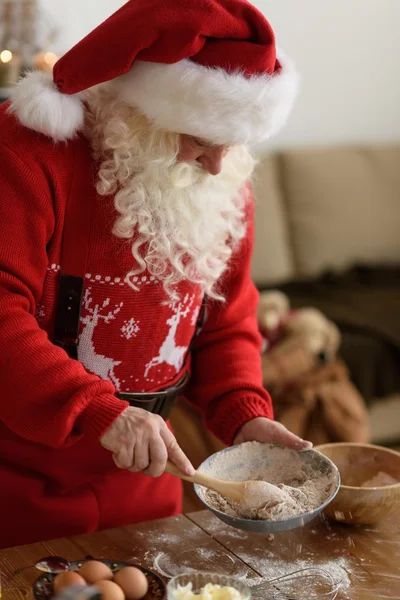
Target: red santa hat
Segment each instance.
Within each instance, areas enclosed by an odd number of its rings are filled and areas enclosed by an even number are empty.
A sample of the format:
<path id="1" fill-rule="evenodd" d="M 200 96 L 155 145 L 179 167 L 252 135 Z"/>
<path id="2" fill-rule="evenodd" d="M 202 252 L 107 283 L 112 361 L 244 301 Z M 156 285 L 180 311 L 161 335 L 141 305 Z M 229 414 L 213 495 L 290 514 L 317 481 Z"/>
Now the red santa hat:
<path id="1" fill-rule="evenodd" d="M 84 119 L 84 91 L 93 86 L 109 81 L 120 99 L 137 108 L 159 128 L 200 137 L 217 144 L 236 144 L 259 143 L 278 131 L 287 119 L 296 96 L 298 77 L 294 64 L 282 55 L 277 55 L 274 32 L 265 17 L 246 0 L 130 0 L 118 11 L 75 46 L 57 62 L 51 75 L 38 72 L 31 73 L 18 84 L 12 96 L 11 109 L 24 125 L 60 141 L 70 139 L 82 128 Z"/>

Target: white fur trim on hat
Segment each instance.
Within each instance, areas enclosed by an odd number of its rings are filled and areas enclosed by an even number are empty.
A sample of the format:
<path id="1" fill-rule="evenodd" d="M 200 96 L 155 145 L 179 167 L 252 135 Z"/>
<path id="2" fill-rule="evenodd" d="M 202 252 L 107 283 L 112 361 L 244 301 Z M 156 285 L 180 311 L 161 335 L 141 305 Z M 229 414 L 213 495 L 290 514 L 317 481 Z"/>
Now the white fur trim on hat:
<path id="1" fill-rule="evenodd" d="M 128 73 L 110 82 L 119 97 L 128 104 L 135 106 L 159 128 L 203 138 L 218 144 L 258 144 L 278 132 L 285 123 L 290 113 L 297 94 L 299 77 L 293 62 L 283 55 L 279 55 L 282 71 L 273 75 L 254 76 L 249 78 L 240 73 L 230 74 L 223 70 L 205 67 L 187 59 L 174 64 L 166 64 L 137 61 Z M 84 125 L 84 108 L 80 94 L 69 95 L 61 93 L 53 82 L 51 73 L 31 72 L 21 80 L 12 93 L 10 111 L 16 114 L 22 124 L 57 141 L 65 141 L 72 138 Z"/>
<path id="2" fill-rule="evenodd" d="M 219 144 L 256 144 L 265 140 L 277 132 L 285 123 L 291 111 L 298 89 L 299 77 L 293 62 L 284 56 L 278 56 L 282 67 L 281 71 L 273 75 L 254 76 L 249 78 L 240 73 L 230 74 L 223 70 L 205 67 L 187 59 L 174 64 L 166 64 L 137 61 L 128 73 L 115 79 L 111 84 L 117 91 L 119 97 L 128 104 L 135 106 L 160 128 L 204 138 Z"/>
<path id="3" fill-rule="evenodd" d="M 79 95 L 65 95 L 60 93 L 53 81 L 51 74 L 37 71 L 30 73 L 20 81 L 12 93 L 10 111 L 16 114 L 21 123 L 27 127 L 46 135 L 57 141 L 64 141 L 73 137 L 78 130 L 82 128 L 84 121 L 84 108 Z"/>

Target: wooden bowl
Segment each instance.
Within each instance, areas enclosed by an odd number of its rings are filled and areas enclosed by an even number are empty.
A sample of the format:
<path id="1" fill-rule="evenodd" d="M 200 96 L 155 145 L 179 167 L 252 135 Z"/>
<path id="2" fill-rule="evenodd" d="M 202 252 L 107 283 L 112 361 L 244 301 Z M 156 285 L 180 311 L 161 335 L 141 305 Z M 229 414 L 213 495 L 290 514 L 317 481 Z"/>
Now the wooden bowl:
<path id="1" fill-rule="evenodd" d="M 330 459 L 338 467 L 341 478 L 341 484 L 338 494 L 325 510 L 325 514 L 334 519 L 343 523 L 368 525 L 377 523 L 400 509 L 400 453 L 378 446 L 356 443 L 337 443 L 320 445 L 315 448 Z M 387 474 L 399 482 L 395 484 L 372 487 L 360 487 L 381 472 Z"/>

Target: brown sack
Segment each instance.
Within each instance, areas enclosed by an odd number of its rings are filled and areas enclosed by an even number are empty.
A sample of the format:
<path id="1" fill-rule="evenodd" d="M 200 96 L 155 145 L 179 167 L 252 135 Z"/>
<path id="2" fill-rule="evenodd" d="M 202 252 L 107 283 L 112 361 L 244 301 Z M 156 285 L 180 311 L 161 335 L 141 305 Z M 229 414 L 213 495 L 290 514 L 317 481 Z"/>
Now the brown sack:
<path id="1" fill-rule="evenodd" d="M 339 360 L 331 364 L 318 367 L 311 372 L 298 378 L 293 382 L 272 392 L 276 419 L 296 434 L 305 439 L 309 439 L 315 444 L 331 442 L 354 442 L 365 443 L 369 441 L 368 413 L 363 399 L 349 378 L 347 367 Z"/>

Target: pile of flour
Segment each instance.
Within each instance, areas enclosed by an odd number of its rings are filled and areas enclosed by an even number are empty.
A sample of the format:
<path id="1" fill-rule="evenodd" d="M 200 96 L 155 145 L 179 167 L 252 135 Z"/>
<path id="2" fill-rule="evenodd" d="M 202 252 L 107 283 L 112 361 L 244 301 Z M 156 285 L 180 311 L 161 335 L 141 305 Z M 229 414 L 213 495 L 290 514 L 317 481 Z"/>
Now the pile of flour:
<path id="1" fill-rule="evenodd" d="M 379 471 L 375 476 L 361 484 L 361 487 L 378 487 L 396 485 L 394 484 L 400 483 L 400 481 L 396 479 L 390 475 L 385 472 Z"/>
<path id="2" fill-rule="evenodd" d="M 306 461 L 296 452 L 274 446 L 261 445 L 256 442 L 251 442 L 237 447 L 226 453 L 218 454 L 211 463 L 207 473 L 215 477 L 229 481 L 243 481 L 247 480 L 266 481 L 273 484 L 286 493 L 283 498 L 276 497 L 256 508 L 250 508 L 230 501 L 214 491 L 202 488 L 201 493 L 202 499 L 210 506 L 230 516 L 258 520 L 283 520 L 309 512 L 321 506 L 332 494 L 336 486 L 336 473 L 326 467 L 326 463 L 321 459 Z"/>

